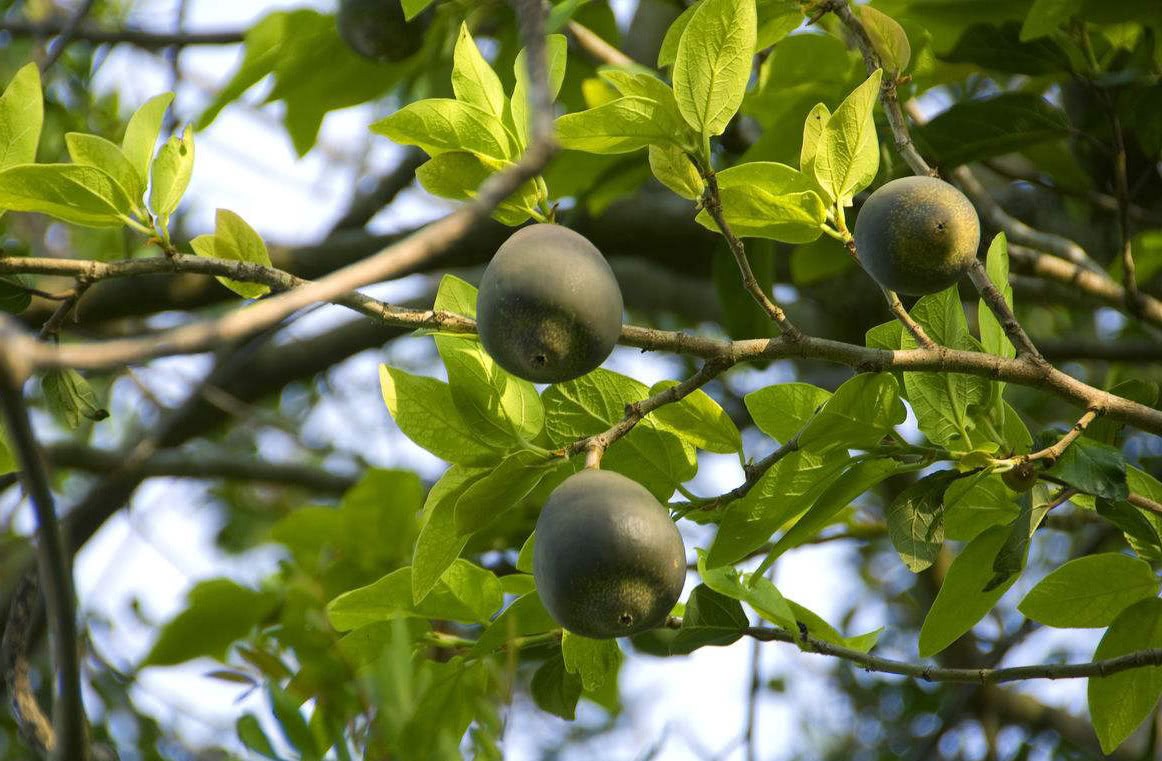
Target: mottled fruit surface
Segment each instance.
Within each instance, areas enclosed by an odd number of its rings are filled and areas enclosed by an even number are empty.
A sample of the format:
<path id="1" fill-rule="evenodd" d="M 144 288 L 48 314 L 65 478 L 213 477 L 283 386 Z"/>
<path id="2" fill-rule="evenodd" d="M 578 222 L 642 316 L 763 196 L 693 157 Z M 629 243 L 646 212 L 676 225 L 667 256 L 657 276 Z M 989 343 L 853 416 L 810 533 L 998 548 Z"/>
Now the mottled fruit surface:
<path id="1" fill-rule="evenodd" d="M 1011 489 L 1018 492 L 1024 492 L 1032 489 L 1038 479 L 1038 475 L 1036 467 L 1030 462 L 1024 461 L 1019 463 L 1012 469 L 1007 471 L 1002 474 L 1002 481 Z"/>
<path id="2" fill-rule="evenodd" d="M 552 224 L 538 224 L 520 229 L 501 245 L 482 276 L 477 301 L 478 334 L 485 349 L 500 366 L 517 376 L 535 382 L 551 383 L 572 380 L 595 369 L 608 357 L 620 335 L 623 306 L 621 292 L 610 267 L 596 247 L 583 236 L 567 228 Z"/>
<path id="3" fill-rule="evenodd" d="M 668 512 L 644 487 L 624 476 L 608 471 L 587 469 L 568 478 L 551 494 L 537 522 L 534 549 L 534 574 L 538 592 L 547 610 L 559 624 L 573 633 L 592 638 L 611 638 L 635 634 L 662 625 L 681 594 L 686 573 L 686 557 L 682 539 Z"/>
<path id="4" fill-rule="evenodd" d="M 858 256 L 863 266 L 881 286 L 904 294 L 923 295 L 938 292 L 954 284 L 967 270 L 976 257 L 980 239 L 979 219 L 970 201 L 955 187 L 937 178 L 916 176 L 894 180 L 877 189 L 864 204 L 857 217 L 854 234 Z"/>
<path id="5" fill-rule="evenodd" d="M 402 61 L 415 53 L 422 47 L 424 31 L 427 25 L 428 14 L 422 14 L 410 22 L 406 22 L 400 0 L 340 0 L 336 21 L 340 35 L 352 50 L 360 55 L 373 60 Z"/>

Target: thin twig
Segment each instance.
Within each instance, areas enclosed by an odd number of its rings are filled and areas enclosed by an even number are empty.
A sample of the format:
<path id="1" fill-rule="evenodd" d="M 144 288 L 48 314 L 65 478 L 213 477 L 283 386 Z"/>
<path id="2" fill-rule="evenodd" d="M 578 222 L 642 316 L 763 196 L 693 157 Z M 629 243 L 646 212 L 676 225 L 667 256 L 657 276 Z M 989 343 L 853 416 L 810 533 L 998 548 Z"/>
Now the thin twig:
<path id="1" fill-rule="evenodd" d="M 72 580 L 71 554 L 66 550 L 56 514 L 48 476 L 41 458 L 22 393 L 23 384 L 28 375 L 27 368 L 10 352 L 0 356 L 0 402 L 10 441 L 21 469 L 22 481 L 32 503 L 37 521 L 37 556 L 40 576 L 52 638 L 54 668 L 57 676 L 53 708 L 53 724 L 56 741 L 56 758 L 62 761 L 83 761 L 88 757 L 85 719 L 81 693 L 78 644 L 76 634 L 75 604 Z"/>
<path id="2" fill-rule="evenodd" d="M 726 240 L 742 275 L 744 287 L 778 327 L 785 338 L 792 341 L 800 341 L 805 336 L 789 319 L 782 308 L 775 303 L 765 291 L 754 275 L 743 243 L 733 232 L 724 215 L 720 194 L 715 172 L 708 167 L 699 167 L 706 184 L 703 197 L 703 205 Z"/>
<path id="3" fill-rule="evenodd" d="M 997 160 L 986 160 L 981 162 L 991 172 L 1009 180 L 1031 184 L 1051 191 L 1057 194 L 1083 200 L 1100 210 L 1117 214 L 1120 204 L 1115 197 L 1093 190 L 1076 188 L 1058 184 L 1052 178 L 1032 173 L 1025 173 L 1014 170 Z M 1162 213 L 1133 204 L 1129 204 L 1127 210 L 1128 216 L 1134 221 L 1158 226 L 1162 226 Z"/>
<path id="4" fill-rule="evenodd" d="M 603 64 L 621 67 L 632 67 L 637 65 L 635 61 L 599 36 L 589 28 L 575 21 L 570 21 L 567 26 L 567 31 L 579 48 L 591 58 Z"/>
<path id="5" fill-rule="evenodd" d="M 900 300 L 896 292 L 886 288 L 882 289 L 890 310 L 895 317 L 908 331 L 920 348 L 933 349 L 938 345 L 931 339 L 920 325 L 910 315 Z"/>
<path id="6" fill-rule="evenodd" d="M 1081 436 L 1091 423 L 1101 415 L 1101 409 L 1094 408 L 1089 410 L 1056 442 L 1050 446 L 1022 457 L 1021 459 L 1027 462 L 1034 461 L 1045 461 L 1045 467 L 1051 467 L 1074 441 Z"/>
<path id="7" fill-rule="evenodd" d="M 1045 362 L 1040 352 L 1019 323 L 1001 292 L 988 276 L 985 266 L 979 259 L 974 259 L 967 273 L 986 305 L 999 322 L 1004 332 L 1016 349 L 1019 355 L 1025 355 L 1039 362 Z"/>
<path id="8" fill-rule="evenodd" d="M 83 21 L 89 14 L 95 4 L 95 0 L 83 0 L 82 4 L 63 26 L 54 46 L 48 53 L 40 67 L 42 76 L 57 62 L 74 39 Z"/>
<path id="9" fill-rule="evenodd" d="M 79 280 L 71 292 L 58 306 L 54 312 L 41 328 L 39 335 L 40 341 L 57 336 L 64 322 L 76 306 L 80 299 L 91 285 L 91 281 Z"/>

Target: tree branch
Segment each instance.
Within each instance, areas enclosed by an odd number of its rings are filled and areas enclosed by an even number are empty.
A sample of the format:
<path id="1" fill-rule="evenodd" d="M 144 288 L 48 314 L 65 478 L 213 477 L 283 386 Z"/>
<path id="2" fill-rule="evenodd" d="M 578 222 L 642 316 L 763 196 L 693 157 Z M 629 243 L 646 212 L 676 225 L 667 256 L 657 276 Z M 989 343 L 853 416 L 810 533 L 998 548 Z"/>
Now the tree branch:
<path id="1" fill-rule="evenodd" d="M 567 31 L 577 45 L 584 53 L 597 62 L 608 65 L 622 67 L 633 67 L 637 65 L 635 61 L 599 36 L 589 28 L 575 21 L 570 21 L 567 26 Z"/>
<path id="2" fill-rule="evenodd" d="M 209 32 L 172 34 L 168 33 L 158 33 L 137 29 L 107 30 L 85 27 L 80 27 L 73 32 L 72 39 L 97 44 L 107 44 L 128 43 L 150 51 L 173 46 L 237 44 L 244 41 L 244 33 L 240 31 Z M 66 24 L 61 22 L 34 23 L 20 19 L 0 20 L 0 32 L 6 32 L 16 37 L 47 38 L 58 36 L 65 32 Z"/>
<path id="3" fill-rule="evenodd" d="M 1026 462 L 1042 460 L 1046 461 L 1046 467 L 1051 467 L 1077 438 L 1081 436 L 1091 423 L 1099 417 L 1101 411 L 1095 408 L 1089 410 L 1054 444 L 1041 450 L 1025 455 L 1021 459 Z"/>
<path id="4" fill-rule="evenodd" d="M 14 716 L 22 737 L 40 754 L 47 757 L 56 747 L 56 738 L 50 721 L 41 710 L 29 678 L 29 664 L 28 660 L 29 642 L 36 617 L 34 607 L 38 599 L 36 570 L 21 575 L 14 591 L 11 606 L 0 644 L 0 675 L 9 692 Z"/>
<path id="5" fill-rule="evenodd" d="M 1045 362 L 1041 353 L 1020 325 L 1003 295 L 988 276 L 985 266 L 979 259 L 974 259 L 968 271 L 969 277 L 989 309 L 997 319 L 1006 335 L 1013 344 L 1019 355 L 1025 355 L 1039 362 Z"/>
<path id="6" fill-rule="evenodd" d="M 0 406 L 9 436 L 21 469 L 21 477 L 34 509 L 37 521 L 37 555 L 39 571 L 52 636 L 53 658 L 56 674 L 53 709 L 53 726 L 56 740 L 54 758 L 64 761 L 84 761 L 88 756 L 85 718 L 81 693 L 78 644 L 76 635 L 75 602 L 72 582 L 71 555 L 65 546 L 56 514 L 48 476 L 43 464 L 22 394 L 22 388 L 29 369 L 12 350 L 16 347 L 8 346 L 6 352 L 0 355 Z"/>

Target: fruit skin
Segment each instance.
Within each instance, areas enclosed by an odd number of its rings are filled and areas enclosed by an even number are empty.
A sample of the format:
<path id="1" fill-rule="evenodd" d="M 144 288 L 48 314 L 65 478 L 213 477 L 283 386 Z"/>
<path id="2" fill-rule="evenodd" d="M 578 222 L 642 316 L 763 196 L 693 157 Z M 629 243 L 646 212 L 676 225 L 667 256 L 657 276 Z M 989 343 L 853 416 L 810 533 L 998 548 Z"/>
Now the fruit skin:
<path id="1" fill-rule="evenodd" d="M 516 231 L 501 245 L 484 272 L 477 297 L 478 332 L 485 351 L 507 371 L 532 382 L 551 383 L 572 380 L 598 367 L 610 354 L 620 335 L 623 306 L 621 292 L 612 271 L 598 249 L 580 234 L 555 224 L 535 224 Z"/>
<path id="2" fill-rule="evenodd" d="M 635 634 L 662 625 L 681 594 L 687 570 L 684 544 L 666 509 L 641 485 L 624 476 L 609 471 L 586 469 L 568 478 L 552 492 L 537 521 L 533 568 L 538 593 L 550 615 L 567 630 L 585 637 L 604 639 Z"/>
<path id="3" fill-rule="evenodd" d="M 980 237 L 979 219 L 970 201 L 951 185 L 935 177 L 914 176 L 894 180 L 877 189 L 865 202 L 856 220 L 854 236 L 859 259 L 865 269 L 881 286 L 900 293 L 918 295 L 935 293 L 951 286 L 964 274 L 976 258 Z"/>
<path id="4" fill-rule="evenodd" d="M 417 52 L 423 45 L 423 34 L 431 17 L 427 14 L 422 14 L 410 22 L 406 21 L 400 0 L 340 0 L 336 21 L 340 36 L 355 53 L 373 60 L 402 61 Z"/>
<path id="5" fill-rule="evenodd" d="M 1022 461 L 1011 469 L 1002 473 L 1002 480 L 1009 489 L 1018 492 L 1030 491 L 1039 479 L 1037 469 L 1034 464 L 1028 461 Z"/>

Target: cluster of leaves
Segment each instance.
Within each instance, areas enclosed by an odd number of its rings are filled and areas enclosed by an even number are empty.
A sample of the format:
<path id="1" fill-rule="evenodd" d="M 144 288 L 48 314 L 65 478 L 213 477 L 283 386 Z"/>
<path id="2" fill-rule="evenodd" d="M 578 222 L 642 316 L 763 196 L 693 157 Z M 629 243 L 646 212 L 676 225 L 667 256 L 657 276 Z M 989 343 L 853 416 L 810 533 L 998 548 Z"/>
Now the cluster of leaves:
<path id="1" fill-rule="evenodd" d="M 471 336 L 435 334 L 448 382 L 381 367 L 383 401 L 402 433 L 451 465 L 427 493 L 411 472 L 371 470 L 337 506 L 299 508 L 274 525 L 270 539 L 288 548 L 288 563 L 258 591 L 218 578 L 194 587 L 185 610 L 165 626 L 143 666 L 165 666 L 208 655 L 227 664 L 213 676 L 255 688 L 264 684 L 285 740 L 302 758 L 348 757 L 351 744 L 405 759 L 452 755 L 467 731 L 479 756 L 498 758 L 499 706 L 527 670 L 537 706 L 571 720 L 581 696 L 615 711 L 621 648 L 561 632 L 541 605 L 530 571 L 535 513 L 554 487 L 580 466 L 560 450 L 619 422 L 626 407 L 675 383 L 645 384 L 605 369 L 542 390 L 501 370 Z M 1024 616 L 1050 627 L 1107 629 L 1093 657 L 1106 658 L 1162 643 L 1162 604 L 1152 563 L 1162 562 L 1162 519 L 1127 502 L 1131 492 L 1162 501 L 1162 483 L 1125 461 L 1115 424 L 1094 425 L 1023 494 L 1007 488 L 1001 477 L 1018 456 L 1054 442 L 1056 430 L 1032 437 L 998 381 L 950 372 L 856 374 L 832 392 L 808 383 L 783 383 L 752 391 L 742 400 L 756 428 L 787 451 L 740 499 L 676 502 L 675 514 L 718 527 L 712 543 L 696 553 L 699 584 L 676 609 L 682 628 L 635 637 L 634 647 L 663 657 L 736 642 L 750 624 L 747 610 L 784 631 L 868 652 L 880 632 L 848 635 L 780 592 L 764 573 L 781 555 L 850 520 L 865 494 L 897 475 L 915 479 L 884 510 L 890 540 L 905 567 L 916 574 L 932 566 L 947 541 L 963 543 L 920 630 L 918 656 L 935 656 L 976 625 L 1023 573 L 1033 535 L 1063 493 L 1121 530 L 1134 554 L 1106 553 L 1077 558 L 1038 582 L 1019 604 Z M 589 169 L 645 148 L 652 176 L 695 206 L 697 222 L 718 230 L 706 200 L 711 176 L 723 217 L 738 235 L 795 244 L 800 270 L 818 278 L 850 265 L 841 245 L 818 238 L 848 239 L 844 209 L 890 167 L 881 150 L 873 113 L 883 76 L 898 78 L 910 65 L 916 88 L 948 79 L 948 63 L 1031 76 L 1079 66 L 1058 30 L 1084 3 L 1036 3 L 1019 24 L 1005 17 L 962 29 L 911 29 L 872 7 L 858 9 L 885 67 L 864 79 L 861 61 L 832 35 L 787 35 L 803 21 L 799 4 L 773 0 L 701 0 L 678 17 L 665 37 L 658 62 L 670 81 L 643 67 L 589 69 L 567 58 L 565 39 L 555 33 L 546 40 L 551 95 L 571 110 L 555 122 L 564 153 L 556 166 L 528 183 L 495 211 L 505 225 L 553 219 L 556 199 L 572 195 L 595 174 L 576 171 L 580 153 L 600 157 Z M 201 126 L 269 74 L 298 152 L 310 150 L 325 112 L 381 96 L 408 80 L 412 95 L 451 86 L 451 96 L 416 99 L 372 126 L 374 132 L 429 153 L 417 179 L 434 196 L 469 201 L 486 177 L 516 162 L 528 145 L 528 83 L 523 53 L 513 51 L 511 88 L 483 55 L 451 4 L 443 5 L 422 52 L 398 65 L 367 64 L 345 50 L 329 16 L 305 9 L 271 14 L 250 29 L 240 69 L 199 120 Z M 77 132 L 66 137 L 71 164 L 36 164 L 43 105 L 36 68 L 22 69 L 0 99 L 0 209 L 40 212 L 74 225 L 127 228 L 175 252 L 168 225 L 189 183 L 194 156 L 191 128 L 156 147 L 171 94 L 151 99 L 132 117 L 120 144 Z M 699 450 L 747 457 L 738 427 L 713 398 L 700 390 L 649 415 L 606 451 L 601 466 L 631 476 L 664 502 L 696 476 Z M 948 166 L 1042 145 L 1069 132 L 1061 112 L 1032 93 L 1007 92 L 954 105 L 918 132 L 920 145 Z M 1158 669 L 1138 669 L 1090 681 L 1090 709 L 1103 748 L 1114 749 L 1152 712 L 1162 690 Z M 987 307 L 979 309 L 975 336 L 954 288 L 918 300 L 911 315 L 937 343 L 955 349 L 1013 358 L 1015 351 Z M 269 265 L 265 243 L 239 216 L 220 209 L 214 233 L 189 241 L 195 254 Z M 73 425 L 99 407 L 79 374 L 45 377 L 44 391 Z M 756 119 L 766 132 L 737 163 L 724 168 L 716 143 L 739 113 Z M 434 308 L 474 318 L 476 291 L 462 279 L 444 277 Z M 998 235 L 987 252 L 988 275 L 1012 305 L 1006 240 Z M 247 714 L 236 727 L 242 743 L 264 757 L 279 758 L 257 717 Z M 889 350 L 915 348 L 913 338 L 893 321 L 868 331 L 867 346 Z M 17 312 L 28 305 L 27 283 L 0 279 L 0 304 Z M 264 296 L 267 286 L 222 281 L 246 299 Z M 557 6 L 549 27 L 558 30 L 579 4 Z M 452 39 L 451 70 L 431 64 Z M 900 433 L 910 407 L 922 438 Z M 0 439 L 0 472 L 14 467 Z M 753 56 L 769 49 L 755 82 Z M 754 571 L 735 567 L 762 554 Z M 407 2 L 410 17 L 430 2 Z"/>

